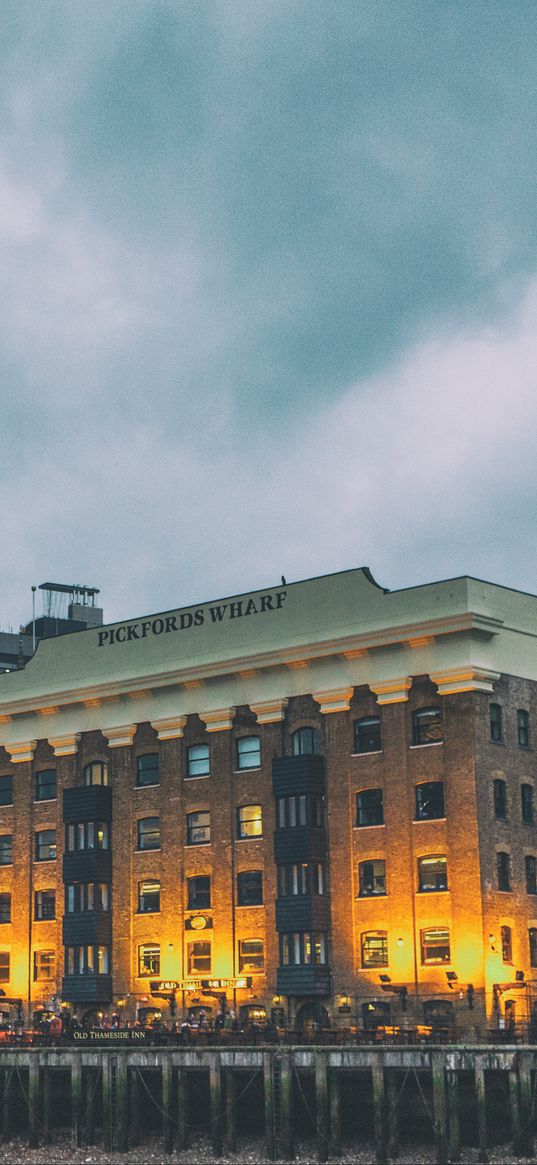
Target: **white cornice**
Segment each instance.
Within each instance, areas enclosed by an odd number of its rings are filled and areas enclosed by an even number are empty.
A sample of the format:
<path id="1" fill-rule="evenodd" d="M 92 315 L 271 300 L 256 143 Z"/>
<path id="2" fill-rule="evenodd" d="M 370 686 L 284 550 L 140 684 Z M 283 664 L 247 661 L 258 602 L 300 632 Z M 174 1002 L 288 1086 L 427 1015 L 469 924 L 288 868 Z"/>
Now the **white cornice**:
<path id="1" fill-rule="evenodd" d="M 442 672 L 435 672 L 430 674 L 430 678 L 437 686 L 439 695 L 447 695 L 467 691 L 475 691 L 494 692 L 494 684 L 501 677 L 499 672 L 477 667 L 469 667 L 467 668 L 450 669 Z"/>
<path id="2" fill-rule="evenodd" d="M 159 740 L 168 740 L 182 738 L 184 734 L 184 728 L 186 724 L 186 716 L 179 716 L 159 719 L 151 721 L 151 725 L 156 732 Z"/>
<path id="3" fill-rule="evenodd" d="M 80 734 L 70 734 L 57 737 L 49 738 L 49 743 L 53 749 L 55 756 L 62 757 L 76 754 L 78 743 L 80 738 Z"/>
<path id="4" fill-rule="evenodd" d="M 489 638 L 497 634 L 503 625 L 501 620 L 471 612 L 464 613 L 349 635 L 255 653 L 215 660 L 207 663 L 132 675 L 73 688 L 60 689 L 25 698 L 3 699 L 1 706 L 2 717 L 50 708 L 52 699 L 55 707 L 102 700 L 180 685 L 199 684 L 204 680 L 219 678 L 252 669 L 257 671 L 302 663 L 306 656 L 307 662 L 398 645 L 409 646 L 412 641 L 463 634 Z"/>
<path id="5" fill-rule="evenodd" d="M 4 745 L 11 758 L 12 763 L 32 762 L 37 741 L 33 740 L 28 742 L 13 742 Z"/>

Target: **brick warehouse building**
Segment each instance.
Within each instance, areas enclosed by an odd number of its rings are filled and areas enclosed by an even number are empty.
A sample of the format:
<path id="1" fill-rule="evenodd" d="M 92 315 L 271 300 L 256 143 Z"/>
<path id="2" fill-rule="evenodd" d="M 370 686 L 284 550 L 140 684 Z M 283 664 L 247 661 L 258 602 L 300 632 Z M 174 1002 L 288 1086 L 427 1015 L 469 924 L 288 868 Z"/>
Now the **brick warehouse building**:
<path id="1" fill-rule="evenodd" d="M 244 1018 L 268 1014 L 294 1026 L 315 1017 L 330 1025 L 453 1024 L 466 1036 L 532 1012 L 537 963 L 537 842 L 533 740 L 537 723 L 537 597 L 465 577 L 388 593 L 363 568 L 42 641 L 24 670 L 0 676 L 0 1009 L 20 1008 L 25 1016 L 63 1003 L 89 1023 L 93 1013 L 119 1010 L 130 1018 L 159 1006 L 165 1018 L 191 1008 L 217 1009 L 222 993 Z"/>

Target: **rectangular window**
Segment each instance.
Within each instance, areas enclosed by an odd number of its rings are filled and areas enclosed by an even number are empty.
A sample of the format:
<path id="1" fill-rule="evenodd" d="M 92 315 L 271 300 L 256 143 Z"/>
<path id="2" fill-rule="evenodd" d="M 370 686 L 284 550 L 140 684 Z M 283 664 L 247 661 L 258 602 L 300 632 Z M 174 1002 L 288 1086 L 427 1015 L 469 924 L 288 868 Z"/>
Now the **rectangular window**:
<path id="1" fill-rule="evenodd" d="M 160 817 L 149 817 L 138 820 L 137 837 L 137 846 L 138 850 L 159 850 L 161 845 L 160 830 Z"/>
<path id="2" fill-rule="evenodd" d="M 138 911 L 141 913 L 156 913 L 160 911 L 160 881 L 143 881 L 138 884 Z"/>
<path id="3" fill-rule="evenodd" d="M 7 892 L 2 892 L 0 895 L 0 924 L 11 922 L 11 894 Z"/>
<path id="4" fill-rule="evenodd" d="M 533 895 L 537 894 L 537 862 L 535 856 L 529 854 L 525 859 L 526 892 Z"/>
<path id="5" fill-rule="evenodd" d="M 257 906 L 263 904 L 263 876 L 261 870 L 255 870 L 242 872 L 237 875 L 237 902 L 239 906 Z"/>
<path id="6" fill-rule="evenodd" d="M 529 748 L 529 713 L 525 710 L 519 709 L 517 712 L 517 728 L 518 744 L 520 748 Z"/>
<path id="7" fill-rule="evenodd" d="M 359 897 L 381 896 L 386 894 L 386 862 L 382 859 L 376 859 L 359 863 Z"/>
<path id="8" fill-rule="evenodd" d="M 99 884 L 87 883 L 75 883 L 66 885 L 65 907 L 67 913 L 91 912 L 95 910 L 109 912 L 109 885 L 105 883 Z"/>
<path id="9" fill-rule="evenodd" d="M 211 943 L 203 941 L 195 941 L 188 944 L 188 975 L 203 974 L 210 974 L 211 970 Z"/>
<path id="10" fill-rule="evenodd" d="M 56 859 L 56 830 L 42 830 L 35 833 L 35 861 L 47 861 Z"/>
<path id="11" fill-rule="evenodd" d="M 530 966 L 533 968 L 537 968 L 537 928 L 533 927 L 528 929 L 529 952 Z"/>
<path id="12" fill-rule="evenodd" d="M 240 770 L 257 768 L 261 766 L 260 739 L 258 736 L 250 736 L 237 739 L 237 768 Z"/>
<path id="13" fill-rule="evenodd" d="M 96 949 L 96 974 L 108 974 L 110 965 L 109 954 L 109 946 L 99 945 Z"/>
<path id="14" fill-rule="evenodd" d="M 419 892 L 429 892 L 446 891 L 448 888 L 447 877 L 447 861 L 445 855 L 432 855 L 423 857 L 418 860 L 418 870 Z"/>
<path id="15" fill-rule="evenodd" d="M 354 722 L 354 753 L 364 753 L 377 752 L 381 751 L 381 734 L 380 717 L 371 717 L 363 718 Z"/>
<path id="16" fill-rule="evenodd" d="M 159 757 L 158 753 L 150 753 L 137 756 L 137 764 L 136 785 L 139 787 L 154 786 L 159 785 L 160 781 L 159 768 Z"/>
<path id="17" fill-rule="evenodd" d="M 13 804 L 13 779 L 12 775 L 6 775 L 4 776 L 0 776 L 0 806 L 7 806 Z"/>
<path id="18" fill-rule="evenodd" d="M 383 790 L 379 788 L 363 790 L 356 795 L 357 814 L 356 821 L 356 825 L 360 827 L 378 825 L 384 824 L 383 803 Z"/>
<path id="19" fill-rule="evenodd" d="M 104 762 L 97 761 L 89 763 L 85 768 L 85 782 L 86 786 L 107 786 L 109 783 L 109 774 L 108 765 Z"/>
<path id="20" fill-rule="evenodd" d="M 50 981 L 55 979 L 56 969 L 56 955 L 54 950 L 38 950 L 34 952 L 34 960 L 33 977 L 34 981 L 39 980 L 45 980 Z"/>
<path id="21" fill-rule="evenodd" d="M 200 845 L 210 843 L 211 838 L 210 831 L 210 812 L 208 810 L 189 813 L 187 816 L 187 845 Z"/>
<path id="22" fill-rule="evenodd" d="M 203 743 L 189 747 L 187 753 L 187 777 L 192 778 L 206 776 L 210 775 L 210 752 L 208 744 Z"/>
<path id="23" fill-rule="evenodd" d="M 65 844 L 67 852 L 92 850 L 96 848 L 104 850 L 109 849 L 109 830 L 107 822 L 97 822 L 90 821 L 74 824 L 68 824 L 66 828 Z"/>
<path id="24" fill-rule="evenodd" d="M 249 974 L 262 973 L 264 969 L 264 945 L 262 940 L 254 939 L 245 939 L 239 941 L 239 973 L 245 973 Z"/>
<path id="25" fill-rule="evenodd" d="M 238 839 L 253 838 L 260 838 L 262 835 L 262 807 L 259 805 L 248 805 L 238 807 L 237 813 L 238 823 Z"/>
<path id="26" fill-rule="evenodd" d="M 490 738 L 492 742 L 499 743 L 503 741 L 502 718 L 502 709 L 500 705 L 496 704 L 490 704 Z"/>
<path id="27" fill-rule="evenodd" d="M 9 982 L 10 978 L 10 953 L 6 952 L 0 951 L 0 982 Z"/>
<path id="28" fill-rule="evenodd" d="M 494 806 L 494 810 L 496 819 L 503 820 L 507 819 L 507 793 L 506 782 L 502 779 L 495 779 L 493 782 Z"/>
<path id="29" fill-rule="evenodd" d="M 417 710 L 413 715 L 413 745 L 424 745 L 438 743 L 443 740 L 443 733 L 441 711 L 440 707 L 430 707 Z"/>
<path id="30" fill-rule="evenodd" d="M 57 796 L 57 775 L 55 769 L 47 769 L 36 773 L 35 778 L 35 801 L 43 801 L 54 800 Z"/>
<path id="31" fill-rule="evenodd" d="M 511 891 L 511 869 L 510 856 L 508 852 L 499 851 L 496 856 L 497 860 L 497 876 L 498 890 L 503 891 Z"/>
<path id="32" fill-rule="evenodd" d="M 51 920 L 55 919 L 55 890 L 46 890 L 36 891 L 34 897 L 34 920 Z"/>
<path id="33" fill-rule="evenodd" d="M 445 816 L 444 787 L 444 782 L 426 782 L 416 786 L 416 821 L 426 820 L 443 819 Z"/>
<path id="34" fill-rule="evenodd" d="M 278 866 L 278 893 L 279 897 L 316 894 L 324 896 L 324 868 L 322 863 L 294 863 Z"/>
<path id="35" fill-rule="evenodd" d="M 13 861 L 13 840 L 12 835 L 0 835 L 0 865 L 10 865 Z"/>
<path id="36" fill-rule="evenodd" d="M 211 909 L 211 880 L 210 875 L 199 875 L 187 878 L 187 908 L 191 910 Z"/>
<path id="37" fill-rule="evenodd" d="M 534 815 L 533 800 L 534 794 L 532 785 L 525 783 L 521 785 L 521 801 L 522 821 L 527 824 L 534 824 Z"/>
<path id="38" fill-rule="evenodd" d="M 388 958 L 387 932 L 383 931 L 371 931 L 369 932 L 363 932 L 361 936 L 361 964 L 363 968 L 388 966 Z"/>
<path id="39" fill-rule="evenodd" d="M 160 974 L 160 946 L 157 944 L 144 944 L 138 947 L 138 976 L 141 977 Z"/>
<path id="40" fill-rule="evenodd" d="M 449 930 L 445 929 L 436 928 L 432 929 L 426 929 L 421 931 L 421 959 L 422 965 L 445 963 L 450 963 L 450 941 Z"/>
<path id="41" fill-rule="evenodd" d="M 501 927 L 501 931 L 502 959 L 504 963 L 512 963 L 512 934 L 511 927 L 505 925 Z"/>

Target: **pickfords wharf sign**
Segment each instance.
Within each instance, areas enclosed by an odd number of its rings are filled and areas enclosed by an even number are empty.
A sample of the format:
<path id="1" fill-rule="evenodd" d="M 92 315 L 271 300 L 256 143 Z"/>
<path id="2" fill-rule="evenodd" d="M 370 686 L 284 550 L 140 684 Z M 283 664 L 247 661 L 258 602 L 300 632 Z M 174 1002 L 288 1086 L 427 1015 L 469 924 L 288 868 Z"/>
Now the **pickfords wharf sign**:
<path id="1" fill-rule="evenodd" d="M 174 614 L 153 617 L 142 621 L 123 624 L 118 627 L 104 628 L 98 631 L 98 646 L 110 646 L 158 635 L 179 632 L 202 626 L 225 622 L 229 620 L 281 610 L 287 596 L 286 589 L 249 598 L 245 598 L 212 606 L 203 607 Z"/>

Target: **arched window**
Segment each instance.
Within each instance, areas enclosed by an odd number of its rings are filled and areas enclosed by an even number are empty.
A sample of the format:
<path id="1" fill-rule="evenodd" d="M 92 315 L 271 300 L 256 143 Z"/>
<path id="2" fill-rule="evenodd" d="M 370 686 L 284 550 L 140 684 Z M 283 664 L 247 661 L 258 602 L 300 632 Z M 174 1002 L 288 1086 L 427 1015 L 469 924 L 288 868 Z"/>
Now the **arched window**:
<path id="1" fill-rule="evenodd" d="M 85 783 L 87 786 L 98 785 L 109 785 L 109 773 L 108 766 L 105 762 L 99 761 L 94 761 L 85 766 Z"/>
<path id="2" fill-rule="evenodd" d="M 304 726 L 293 733 L 292 737 L 293 755 L 318 755 L 320 752 L 320 730 L 308 726 Z"/>

